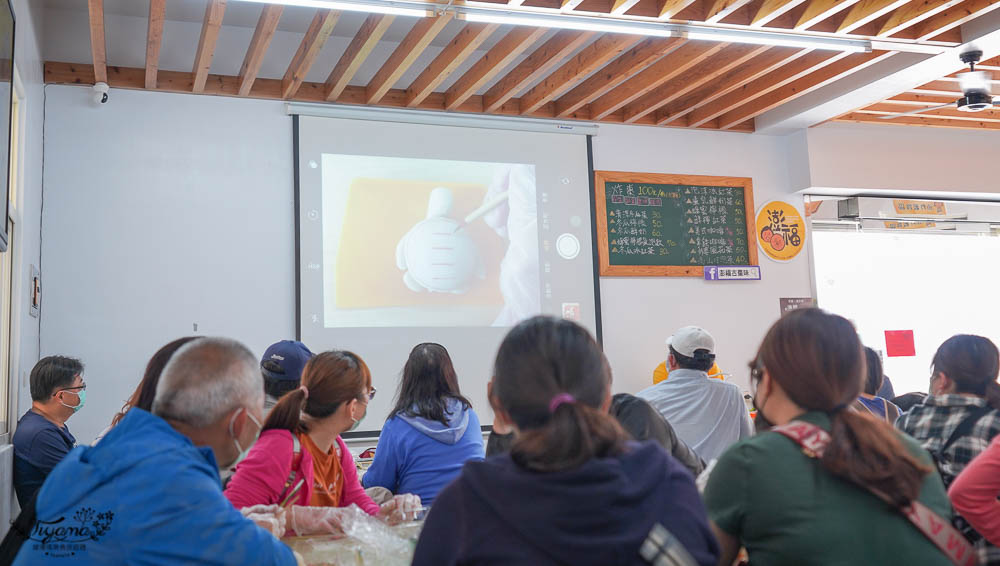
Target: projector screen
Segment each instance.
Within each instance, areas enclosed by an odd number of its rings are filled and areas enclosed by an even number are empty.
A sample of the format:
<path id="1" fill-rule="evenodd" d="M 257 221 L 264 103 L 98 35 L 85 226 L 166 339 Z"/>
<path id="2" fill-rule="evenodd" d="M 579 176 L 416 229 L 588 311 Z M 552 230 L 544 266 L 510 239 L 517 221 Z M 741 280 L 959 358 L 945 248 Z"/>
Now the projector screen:
<path id="1" fill-rule="evenodd" d="M 463 394 L 470 399 L 484 426 L 493 422 L 485 393 L 497 347 L 511 325 L 541 312 L 576 320 L 596 335 L 598 327 L 592 235 L 589 156 L 586 135 L 550 133 L 305 116 L 297 116 L 299 325 L 300 339 L 315 352 L 333 349 L 353 350 L 368 363 L 378 392 L 355 436 L 377 434 L 394 404 L 401 371 L 412 347 L 423 342 L 437 342 L 449 349 Z"/>

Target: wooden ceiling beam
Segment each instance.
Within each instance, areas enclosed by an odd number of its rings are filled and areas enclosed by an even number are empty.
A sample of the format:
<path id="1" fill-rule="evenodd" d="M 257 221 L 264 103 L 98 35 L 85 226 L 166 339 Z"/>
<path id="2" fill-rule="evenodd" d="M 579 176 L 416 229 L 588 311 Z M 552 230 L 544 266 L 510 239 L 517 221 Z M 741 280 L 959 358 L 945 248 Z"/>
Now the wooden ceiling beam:
<path id="1" fill-rule="evenodd" d="M 641 1 L 639 0 L 614 0 L 613 5 L 612 3 L 610 14 L 614 16 L 619 16 L 624 15 Z"/>
<path id="2" fill-rule="evenodd" d="M 374 49 L 394 20 L 396 16 L 384 14 L 371 14 L 366 19 L 333 69 L 326 82 L 326 92 L 324 98 L 328 101 L 336 101 L 346 88 L 364 62 Z"/>
<path id="3" fill-rule="evenodd" d="M 459 33 L 438 55 L 431 63 L 414 81 L 407 91 L 408 95 L 407 107 L 416 107 L 428 96 L 480 47 L 500 26 L 500 24 L 468 23 Z"/>
<path id="4" fill-rule="evenodd" d="M 1000 8 L 1000 1 L 994 0 L 967 0 L 960 4 L 949 8 L 917 24 L 915 31 L 915 38 L 919 41 L 926 41 L 948 31 L 957 29 L 962 25 Z"/>
<path id="5" fill-rule="evenodd" d="M 958 5 L 965 0 L 915 0 L 894 12 L 876 35 L 880 37 L 890 37 L 909 27 L 917 24 Z"/>
<path id="6" fill-rule="evenodd" d="M 263 58 L 274 35 L 284 6 L 268 4 L 264 6 L 245 56 L 239 75 L 240 83 L 239 96 L 248 96 L 262 64 Z"/>
<path id="7" fill-rule="evenodd" d="M 674 19 L 677 15 L 697 2 L 699 0 L 661 0 L 658 18 L 665 20 Z"/>
<path id="8" fill-rule="evenodd" d="M 657 113 L 657 122 L 661 125 L 668 125 L 686 116 L 691 112 L 738 89 L 742 86 L 765 75 L 770 72 L 808 54 L 810 50 L 791 48 L 773 47 L 745 64 L 731 70 L 724 75 L 701 87 L 696 91 L 673 102 Z"/>
<path id="9" fill-rule="evenodd" d="M 731 15 L 738 10 L 751 2 L 751 0 L 703 0 L 706 7 L 704 21 L 707 23 L 718 23 Z"/>
<path id="10" fill-rule="evenodd" d="M 750 23 L 750 27 L 761 27 L 766 26 L 778 18 L 802 4 L 805 0 L 764 0 L 759 9 L 757 10 Z"/>
<path id="11" fill-rule="evenodd" d="M 163 32 L 166 0 L 150 0 L 150 4 L 147 33 L 145 68 L 145 85 L 147 89 L 156 89 L 156 84 L 159 58 Z"/>
<path id="12" fill-rule="evenodd" d="M 223 20 L 227 0 L 208 0 L 205 15 L 195 59 L 193 70 L 194 79 L 191 92 L 199 93 L 203 91 L 209 74 L 216 44 Z"/>
<path id="13" fill-rule="evenodd" d="M 881 119 L 876 115 L 859 112 L 854 112 L 839 118 L 835 121 L 878 124 L 890 126 L 921 126 L 968 129 L 987 129 L 1000 130 L 1000 122 L 984 121 L 969 121 L 935 117 L 921 116 L 911 116 L 901 117 L 890 120 Z"/>
<path id="14" fill-rule="evenodd" d="M 556 101 L 556 116 L 562 117 L 574 113 L 583 106 L 612 90 L 620 83 L 638 73 L 682 44 L 685 40 L 678 38 L 650 38 L 643 41 L 588 78 Z"/>
<path id="15" fill-rule="evenodd" d="M 857 4 L 860 0 L 811 0 L 806 9 L 793 28 L 797 30 L 806 30 Z"/>
<path id="16" fill-rule="evenodd" d="M 643 40 L 643 36 L 627 34 L 607 34 L 600 37 L 521 97 L 521 110 L 523 114 L 529 114 L 568 91 L 576 82 L 592 73 L 620 55 L 627 49 L 639 41 Z"/>
<path id="17" fill-rule="evenodd" d="M 690 69 L 669 82 L 664 84 L 633 103 L 625 107 L 625 123 L 633 123 L 645 116 L 712 81 L 749 61 L 754 57 L 767 51 L 771 46 L 745 44 L 732 44 L 703 63 Z"/>
<path id="18" fill-rule="evenodd" d="M 516 26 L 509 32 L 469 70 L 453 84 L 446 94 L 445 109 L 454 110 L 459 107 L 501 72 L 515 61 L 518 57 L 546 34 L 548 30 L 542 27 L 522 26 Z"/>
<path id="19" fill-rule="evenodd" d="M 853 5 L 845 18 L 838 27 L 837 33 L 851 33 L 891 12 L 904 6 L 911 0 L 863 0 Z"/>
<path id="20" fill-rule="evenodd" d="M 661 59 L 646 69 L 591 104 L 591 113 L 594 119 L 599 120 L 636 101 L 725 48 L 728 44 L 702 41 L 689 41 L 666 57 Z"/>
<path id="21" fill-rule="evenodd" d="M 733 110 L 720 117 L 720 129 L 727 129 L 734 125 L 756 117 L 765 112 L 867 67 L 892 55 L 892 53 L 877 51 L 871 53 L 851 54 L 823 67 L 818 70 Z"/>
<path id="22" fill-rule="evenodd" d="M 745 84 L 735 90 L 711 103 L 697 108 L 688 115 L 688 124 L 692 127 L 699 127 L 745 104 L 847 56 L 845 53 L 822 51 L 812 51 L 807 54 L 788 63 L 775 70 Z"/>
<path id="23" fill-rule="evenodd" d="M 327 9 L 319 9 L 315 15 L 287 69 L 282 81 L 282 98 L 288 99 L 293 96 L 304 81 L 320 52 L 331 35 L 341 13 Z"/>
<path id="24" fill-rule="evenodd" d="M 977 112 L 966 112 L 959 110 L 954 106 L 950 107 L 927 111 L 919 114 L 923 116 L 935 116 L 958 120 L 981 121 L 979 120 L 1000 121 L 1000 110 L 988 110 Z M 874 104 L 856 111 L 859 112 L 884 115 L 889 115 L 914 109 L 912 106 L 904 107 L 887 102 Z"/>
<path id="25" fill-rule="evenodd" d="M 88 5 L 93 72 L 97 82 L 108 82 L 106 51 L 103 0 L 89 0 Z"/>
<path id="26" fill-rule="evenodd" d="M 558 32 L 489 89 L 484 96 L 484 112 L 494 112 L 530 85 L 553 69 L 564 59 L 597 36 L 597 32 L 564 30 Z"/>
<path id="27" fill-rule="evenodd" d="M 582 4 L 584 0 L 560 0 L 561 4 L 561 11 L 566 12 L 570 12 L 575 10 Z"/>
<path id="28" fill-rule="evenodd" d="M 430 44 L 433 40 L 453 18 L 452 13 L 445 13 L 438 16 L 419 19 L 404 39 L 397 47 L 366 87 L 366 104 L 376 104 L 388 92 Z"/>

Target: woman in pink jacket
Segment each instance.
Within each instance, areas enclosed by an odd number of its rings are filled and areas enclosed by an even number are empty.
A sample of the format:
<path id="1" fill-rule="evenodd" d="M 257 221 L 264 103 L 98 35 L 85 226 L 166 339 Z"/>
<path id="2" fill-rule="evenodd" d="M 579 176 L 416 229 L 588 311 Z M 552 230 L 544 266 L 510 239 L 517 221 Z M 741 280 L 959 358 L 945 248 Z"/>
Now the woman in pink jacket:
<path id="1" fill-rule="evenodd" d="M 983 537 L 993 545 L 1000 546 L 1000 475 L 1000 436 L 996 436 L 987 449 L 966 466 L 951 485 L 948 492 L 955 510 Z"/>
<path id="2" fill-rule="evenodd" d="M 375 393 L 368 367 L 360 357 L 348 351 L 330 351 L 313 356 L 303 370 L 301 387 L 284 395 L 269 413 L 259 438 L 245 459 L 239 464 L 224 493 L 236 508 L 283 503 L 302 480 L 302 486 L 290 502 L 296 506 L 287 522 L 298 534 L 328 530 L 336 520 L 336 514 L 317 509 L 304 510 L 300 507 L 321 508 L 341 508 L 355 504 L 370 515 L 388 518 L 403 511 L 413 511 L 412 496 L 397 498 L 380 506 L 369 497 L 360 484 L 353 457 L 339 434 L 356 427 L 365 416 L 368 403 Z"/>

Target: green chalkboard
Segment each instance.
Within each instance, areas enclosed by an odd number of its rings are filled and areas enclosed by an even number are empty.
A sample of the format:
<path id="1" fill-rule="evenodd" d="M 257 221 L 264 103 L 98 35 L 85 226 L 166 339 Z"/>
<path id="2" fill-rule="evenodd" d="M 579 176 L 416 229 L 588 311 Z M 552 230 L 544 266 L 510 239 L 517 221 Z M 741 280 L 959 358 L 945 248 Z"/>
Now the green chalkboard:
<path id="1" fill-rule="evenodd" d="M 746 178 L 690 176 L 608 172 L 595 172 L 595 190 L 601 275 L 700 276 L 705 265 L 757 265 L 751 179 Z"/>

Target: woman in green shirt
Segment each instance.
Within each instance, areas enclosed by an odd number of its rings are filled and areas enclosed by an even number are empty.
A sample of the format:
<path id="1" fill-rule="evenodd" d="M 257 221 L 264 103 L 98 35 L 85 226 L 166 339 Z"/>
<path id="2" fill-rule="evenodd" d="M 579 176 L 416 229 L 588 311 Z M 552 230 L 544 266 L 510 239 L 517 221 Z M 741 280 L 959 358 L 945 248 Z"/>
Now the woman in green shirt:
<path id="1" fill-rule="evenodd" d="M 758 424 L 780 426 L 797 419 L 826 430 L 832 439 L 820 458 L 808 456 L 794 440 L 770 430 L 734 444 L 720 458 L 710 476 L 704 495 L 712 526 L 723 550 L 719 565 L 730 566 L 742 545 L 746 548 L 753 566 L 861 565 L 866 564 L 940 566 L 952 564 L 949 558 L 899 511 L 916 499 L 947 521 L 953 514 L 940 478 L 927 455 L 914 441 L 894 431 L 888 424 L 848 409 L 861 390 L 866 366 L 857 333 L 849 321 L 813 308 L 787 314 L 769 330 L 751 367 Z M 872 486 L 888 496 L 889 505 L 862 486 Z"/>

